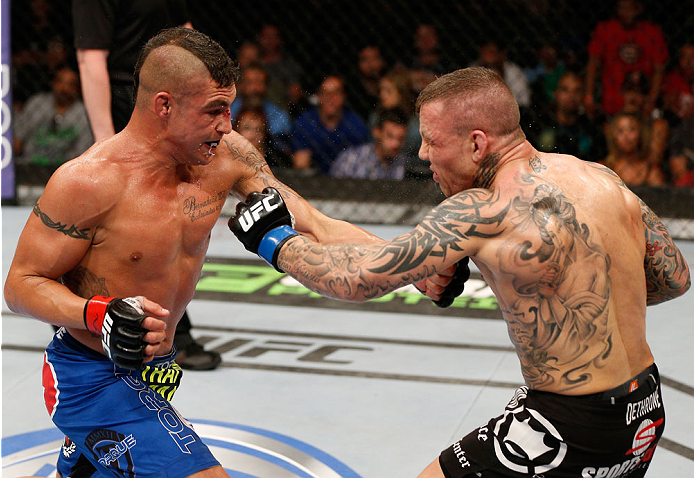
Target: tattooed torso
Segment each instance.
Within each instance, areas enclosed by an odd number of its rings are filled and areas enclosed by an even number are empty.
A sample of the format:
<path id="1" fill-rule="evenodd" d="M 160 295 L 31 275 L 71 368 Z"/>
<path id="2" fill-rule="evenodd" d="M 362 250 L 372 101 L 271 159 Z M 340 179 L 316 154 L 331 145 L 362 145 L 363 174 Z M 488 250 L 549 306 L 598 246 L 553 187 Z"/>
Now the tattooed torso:
<path id="1" fill-rule="evenodd" d="M 526 382 L 532 388 L 566 394 L 587 394 L 615 387 L 650 365 L 653 359 L 645 340 L 646 279 L 644 275 L 645 240 L 641 204 L 612 173 L 570 157 L 539 153 L 526 161 L 516 160 L 495 173 L 493 189 L 471 189 L 450 197 L 435 209 L 412 231 L 379 246 L 319 245 L 298 237 L 283 247 L 279 265 L 313 290 L 328 296 L 349 300 L 365 300 L 426 277 L 469 254 L 496 294 Z"/>

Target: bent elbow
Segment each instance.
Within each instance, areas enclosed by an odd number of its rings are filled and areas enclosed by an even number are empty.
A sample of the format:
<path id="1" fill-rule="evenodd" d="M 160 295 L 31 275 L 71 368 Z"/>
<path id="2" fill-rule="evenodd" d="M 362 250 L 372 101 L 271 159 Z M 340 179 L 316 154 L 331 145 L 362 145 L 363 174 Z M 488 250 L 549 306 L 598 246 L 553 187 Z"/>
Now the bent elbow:
<path id="1" fill-rule="evenodd" d="M 687 275 L 685 285 L 683 286 L 681 295 L 682 295 L 688 291 L 691 287 L 691 276 L 689 272 L 689 270 L 687 270 Z"/>
<path id="2" fill-rule="evenodd" d="M 15 296 L 14 292 L 14 288 L 12 284 L 12 280 L 8 277 L 5 283 L 3 291 L 4 299 L 8 307 L 12 312 L 17 313 L 18 309 L 17 305 L 14 300 Z"/>

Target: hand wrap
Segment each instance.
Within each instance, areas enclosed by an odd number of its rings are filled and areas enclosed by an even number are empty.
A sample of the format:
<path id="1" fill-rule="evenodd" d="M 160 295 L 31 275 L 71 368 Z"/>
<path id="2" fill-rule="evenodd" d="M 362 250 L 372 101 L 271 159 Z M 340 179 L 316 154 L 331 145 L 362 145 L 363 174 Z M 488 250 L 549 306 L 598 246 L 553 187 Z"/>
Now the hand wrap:
<path id="1" fill-rule="evenodd" d="M 456 270 L 450 283 L 445 288 L 439 300 L 433 302 L 439 307 L 444 308 L 448 307 L 453 303 L 454 299 L 464 292 L 464 284 L 470 278 L 469 257 L 465 257 L 456 264 Z"/>
<path id="2" fill-rule="evenodd" d="M 144 337 L 148 330 L 142 327 L 142 323 L 146 316 L 138 298 L 132 297 L 122 299 L 118 298 L 99 296 L 94 296 L 87 301 L 84 311 L 84 321 L 86 329 L 93 334 L 101 337 L 103 350 L 111 361 L 121 367 L 134 370 L 142 369 L 146 344 Z"/>
<path id="3" fill-rule="evenodd" d="M 299 234 L 292 228 L 293 224 L 293 218 L 279 192 L 275 188 L 267 187 L 261 193 L 255 192 L 250 193 L 245 201 L 238 204 L 236 208 L 236 216 L 231 217 L 228 222 L 228 226 L 248 251 L 257 254 L 278 271 L 283 272 L 277 265 L 279 251 L 286 241 Z"/>

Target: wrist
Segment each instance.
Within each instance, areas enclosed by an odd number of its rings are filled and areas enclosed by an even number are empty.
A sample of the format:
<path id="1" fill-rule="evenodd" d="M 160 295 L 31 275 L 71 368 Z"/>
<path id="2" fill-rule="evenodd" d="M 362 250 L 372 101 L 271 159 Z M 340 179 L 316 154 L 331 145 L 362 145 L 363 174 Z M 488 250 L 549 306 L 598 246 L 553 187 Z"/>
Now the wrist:
<path id="1" fill-rule="evenodd" d="M 96 335 L 101 335 L 101 328 L 110 302 L 115 298 L 96 295 L 87 300 L 84 308 L 83 315 L 84 323 L 87 330 Z"/>
<path id="2" fill-rule="evenodd" d="M 284 272 L 277 265 L 277 258 L 280 250 L 284 243 L 295 236 L 300 234 L 288 225 L 283 225 L 269 231 L 261 240 L 257 250 L 258 255 L 280 272 Z"/>

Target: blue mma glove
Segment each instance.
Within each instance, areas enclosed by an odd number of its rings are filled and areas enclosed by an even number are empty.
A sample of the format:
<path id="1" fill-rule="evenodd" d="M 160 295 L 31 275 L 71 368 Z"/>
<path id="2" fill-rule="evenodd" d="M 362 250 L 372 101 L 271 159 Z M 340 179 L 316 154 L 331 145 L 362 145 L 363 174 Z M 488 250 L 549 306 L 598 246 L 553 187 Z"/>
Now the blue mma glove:
<path id="1" fill-rule="evenodd" d="M 277 259 L 279 251 L 286 241 L 299 234 L 292 228 L 293 218 L 279 192 L 275 188 L 269 187 L 264 189 L 262 193 L 256 192 L 250 193 L 244 202 L 240 202 L 236 208 L 236 216 L 231 217 L 228 222 L 229 228 L 249 252 L 257 254 L 278 271 L 283 272 L 277 265 Z"/>

